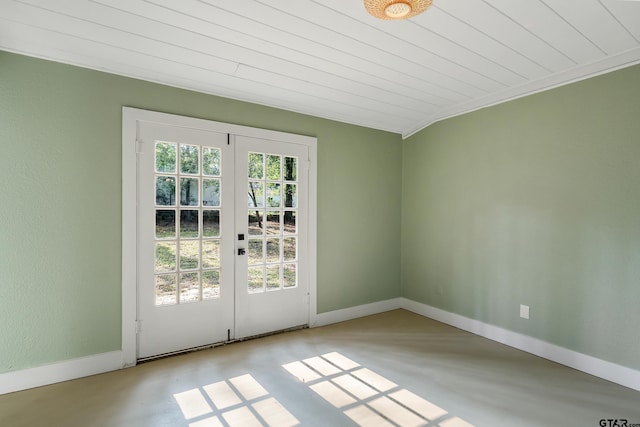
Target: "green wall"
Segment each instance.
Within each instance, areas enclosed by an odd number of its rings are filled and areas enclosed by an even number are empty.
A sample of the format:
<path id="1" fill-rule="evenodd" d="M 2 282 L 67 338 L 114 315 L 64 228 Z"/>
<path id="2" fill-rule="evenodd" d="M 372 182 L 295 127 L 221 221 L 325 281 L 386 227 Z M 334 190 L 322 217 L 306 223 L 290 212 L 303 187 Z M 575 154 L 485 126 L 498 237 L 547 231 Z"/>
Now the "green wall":
<path id="1" fill-rule="evenodd" d="M 403 145 L 402 261 L 402 295 L 407 298 L 534 337 L 602 359 L 640 370 L 640 177 L 640 66 L 636 66 L 440 122 L 407 139 Z M 519 319 L 519 304 L 530 305 L 531 320 Z"/>
<path id="2" fill-rule="evenodd" d="M 127 106 L 318 137 L 318 312 L 325 312 L 400 296 L 400 241 L 401 143 L 398 135 L 350 125 L 46 61 L 0 52 L 0 270 L 0 373 L 121 349 L 121 108 Z"/>
<path id="3" fill-rule="evenodd" d="M 402 296 L 639 370 L 640 282 L 640 121 L 637 116 L 640 93 L 640 65 L 440 122 L 401 143 L 398 135 L 41 60 L 0 51 L 0 305 L 0 373 L 120 349 L 121 295 L 121 109 L 122 105 L 318 137 L 318 309 L 320 313 Z M 531 320 L 518 318 L 520 303 L 531 306 Z"/>

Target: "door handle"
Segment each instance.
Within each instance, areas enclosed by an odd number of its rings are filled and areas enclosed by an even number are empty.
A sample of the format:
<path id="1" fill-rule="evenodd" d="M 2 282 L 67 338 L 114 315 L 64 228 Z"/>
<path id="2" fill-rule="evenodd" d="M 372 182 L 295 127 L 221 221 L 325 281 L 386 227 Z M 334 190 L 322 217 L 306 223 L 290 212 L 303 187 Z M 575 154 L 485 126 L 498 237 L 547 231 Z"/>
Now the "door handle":
<path id="1" fill-rule="evenodd" d="M 245 255 L 246 253 L 246 252 L 245 248 L 238 248 L 237 253 L 239 255 Z"/>

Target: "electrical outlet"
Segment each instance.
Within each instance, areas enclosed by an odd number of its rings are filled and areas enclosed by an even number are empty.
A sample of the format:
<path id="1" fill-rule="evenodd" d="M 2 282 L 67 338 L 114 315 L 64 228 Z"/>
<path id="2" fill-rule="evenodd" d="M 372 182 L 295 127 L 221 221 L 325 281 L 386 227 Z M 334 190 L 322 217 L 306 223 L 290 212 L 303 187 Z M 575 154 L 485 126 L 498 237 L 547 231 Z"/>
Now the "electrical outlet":
<path id="1" fill-rule="evenodd" d="M 525 319 L 529 319 L 529 306 L 520 304 L 520 317 Z"/>

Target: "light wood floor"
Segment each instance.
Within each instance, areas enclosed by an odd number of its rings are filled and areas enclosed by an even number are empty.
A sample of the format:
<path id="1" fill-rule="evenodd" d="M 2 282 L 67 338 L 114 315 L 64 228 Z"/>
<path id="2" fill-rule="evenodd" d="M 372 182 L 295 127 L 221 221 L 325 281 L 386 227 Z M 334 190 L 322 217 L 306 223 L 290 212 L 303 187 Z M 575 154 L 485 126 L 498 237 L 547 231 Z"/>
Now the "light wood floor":
<path id="1" fill-rule="evenodd" d="M 150 362 L 128 369 L 11 394 L 0 396 L 0 427 L 35 426 L 174 426 L 181 427 L 232 426 L 335 426 L 422 425 L 434 427 L 565 426 L 598 427 L 601 419 L 624 418 L 630 423 L 640 423 L 640 393 L 402 310 L 390 312 L 320 328 L 296 331 Z"/>

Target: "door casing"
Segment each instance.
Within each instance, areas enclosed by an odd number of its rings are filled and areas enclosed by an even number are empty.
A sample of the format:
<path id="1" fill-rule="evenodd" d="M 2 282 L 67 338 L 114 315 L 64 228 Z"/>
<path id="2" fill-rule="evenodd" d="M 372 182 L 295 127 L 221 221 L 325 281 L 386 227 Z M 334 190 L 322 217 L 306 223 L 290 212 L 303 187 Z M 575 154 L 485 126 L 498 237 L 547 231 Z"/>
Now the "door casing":
<path id="1" fill-rule="evenodd" d="M 309 320 L 310 325 L 316 324 L 317 315 L 317 200 L 317 138 L 237 125 L 127 107 L 123 107 L 122 114 L 122 273 L 122 345 L 123 367 L 136 365 L 137 343 L 136 338 L 139 326 L 137 309 L 138 305 L 138 218 L 137 203 L 139 191 L 137 179 L 139 145 L 138 140 L 138 123 L 143 122 L 150 122 L 269 140 L 308 145 L 309 157 L 309 194 L 308 233 L 309 243 L 308 248 Z"/>

